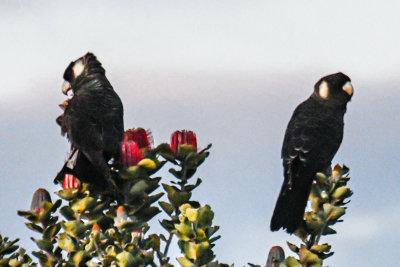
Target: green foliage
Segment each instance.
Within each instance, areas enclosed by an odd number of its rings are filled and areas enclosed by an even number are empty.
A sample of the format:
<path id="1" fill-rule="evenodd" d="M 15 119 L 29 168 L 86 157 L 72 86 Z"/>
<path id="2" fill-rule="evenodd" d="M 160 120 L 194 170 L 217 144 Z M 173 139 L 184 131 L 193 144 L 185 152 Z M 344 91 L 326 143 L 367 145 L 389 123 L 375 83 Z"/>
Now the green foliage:
<path id="1" fill-rule="evenodd" d="M 27 219 L 27 227 L 41 236 L 32 239 L 39 248 L 32 253 L 42 266 L 171 266 L 167 251 L 175 235 L 184 257 L 176 259 L 184 266 L 226 266 L 212 260 L 216 257 L 211 250 L 219 236 L 213 236 L 219 227 L 212 225 L 213 213 L 209 205 L 202 206 L 197 202 L 191 200 L 193 190 L 201 184 L 202 180 L 198 178 L 192 185 L 189 181 L 209 154 L 208 150 L 212 145 L 199 152 L 190 145 L 184 144 L 179 146 L 176 155 L 167 144 L 162 144 L 155 148 L 143 150 L 144 157 L 137 165 L 124 169 L 117 165 L 112 168 L 113 190 L 102 192 L 96 191 L 92 186 L 84 183 L 78 183 L 77 188 L 60 190 L 56 193 L 60 199 L 53 203 L 49 202 L 48 191 L 42 189 L 35 193 L 35 209 L 17 212 Z M 18 248 L 15 244 L 16 240 L 12 242 L 2 239 L 1 256 L 4 263 L 17 260 L 30 263 L 31 259 L 21 250 L 5 259 L 4 256 L 13 252 Z M 160 222 L 170 237 L 150 233 L 148 222 L 162 210 L 168 218 Z M 155 192 L 160 186 L 161 177 L 152 177 L 168 162 L 176 166 L 169 171 L 175 177 L 173 182 L 161 184 L 165 192 Z M 186 232 L 185 224 L 191 229 Z M 166 199 L 160 200 L 166 192 Z M 157 201 L 161 209 L 157 206 Z"/>
<path id="2" fill-rule="evenodd" d="M 229 266 L 217 261 L 213 249 L 220 236 L 215 234 L 220 227 L 213 225 L 214 213 L 209 205 L 203 205 L 192 199 L 193 192 L 203 181 L 199 178 L 193 178 L 197 169 L 208 156 L 211 145 L 198 152 L 194 146 L 182 144 L 172 150 L 168 144 L 161 144 L 153 149 L 147 148 L 143 152 L 144 158 L 134 166 L 124 169 L 116 164 L 111 166 L 113 189 L 101 192 L 84 183 L 78 183 L 77 188 L 60 190 L 56 193 L 59 198 L 52 204 L 47 190 L 41 189 L 37 190 L 31 210 L 17 212 L 27 220 L 26 227 L 40 235 L 32 239 L 36 244 L 38 249 L 32 253 L 37 259 L 41 266 L 161 266 L 165 267 L 172 266 L 168 252 L 172 241 L 176 238 L 182 255 L 176 259 L 182 267 L 194 266 L 221 267 Z M 346 199 L 352 195 L 352 191 L 346 186 L 349 179 L 348 168 L 336 165 L 331 178 L 319 173 L 313 186 L 310 199 L 313 210 L 305 213 L 303 225 L 294 233 L 304 242 L 298 246 L 288 242 L 289 247 L 298 257 L 286 257 L 281 247 L 273 247 L 268 258 L 267 267 L 287 266 L 322 266 L 322 261 L 332 255 L 331 246 L 327 244 L 318 244 L 321 236 L 336 233 L 332 226 L 340 221 L 346 210 Z M 35 266 L 30 257 L 16 245 L 18 240 L 11 241 L 0 236 L 0 266 Z M 152 233 L 148 222 L 163 211 L 163 218 L 160 223 L 166 231 L 166 235 Z M 167 182 L 155 174 L 167 164 L 174 166 L 168 170 L 174 180 Z"/>
<path id="3" fill-rule="evenodd" d="M 32 263 L 32 259 L 27 255 L 25 250 L 17 245 L 18 239 L 12 240 L 14 241 L 9 241 L 9 237 L 4 237 L 0 234 L 0 266 L 24 267 L 31 266 L 36 266 L 38 265 Z"/>
<path id="4" fill-rule="evenodd" d="M 331 251 L 331 247 L 328 243 L 319 244 L 321 236 L 336 234 L 336 230 L 332 226 L 338 222 L 342 222 L 341 218 L 346 212 L 346 205 L 351 201 L 345 201 L 352 195 L 352 191 L 346 186 L 350 179 L 349 174 L 349 169 L 345 166 L 335 165 L 332 175 L 328 177 L 322 173 L 316 174 L 316 180 L 313 185 L 309 199 L 313 210 L 305 212 L 303 224 L 296 230 L 295 235 L 301 239 L 302 243 L 300 246 L 287 242 L 289 249 L 299 257 L 297 258 L 291 256 L 281 260 L 277 266 L 297 267 L 306 266 L 315 267 L 322 266 L 324 260 L 335 253 Z"/>

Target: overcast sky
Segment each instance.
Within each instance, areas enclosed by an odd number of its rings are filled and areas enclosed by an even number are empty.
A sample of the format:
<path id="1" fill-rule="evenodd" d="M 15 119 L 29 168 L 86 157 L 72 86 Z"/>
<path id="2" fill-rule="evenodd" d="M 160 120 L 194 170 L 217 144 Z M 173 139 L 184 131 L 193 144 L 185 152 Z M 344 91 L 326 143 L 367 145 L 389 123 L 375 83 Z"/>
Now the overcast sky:
<path id="1" fill-rule="evenodd" d="M 325 264 L 332 266 L 392 266 L 398 259 L 400 233 L 398 223 L 400 219 L 399 172 L 400 93 L 398 89 L 400 68 L 399 1 L 130 1 L 63 2 L 57 1 L 0 1 L 0 162 L 0 232 L 12 238 L 21 237 L 21 245 L 34 249 L 29 238 L 33 233 L 26 229 L 23 219 L 17 216 L 16 211 L 29 209 L 32 193 L 41 186 L 52 192 L 59 190 L 52 182 L 68 151 L 68 141 L 61 136 L 54 119 L 62 112 L 57 105 L 66 99 L 61 92 L 62 75 L 68 64 L 88 51 L 95 53 L 107 71 L 107 76 L 124 103 L 126 128 L 143 127 L 152 129 L 156 144 L 169 141 L 170 133 L 177 129 L 191 129 L 197 133 L 199 145 L 203 147 L 212 142 L 211 155 L 198 172 L 204 183 L 194 192 L 194 198 L 211 205 L 216 213 L 215 224 L 219 225 L 222 238 L 216 242 L 215 251 L 219 260 L 241 266 L 248 262 L 264 264 L 271 245 L 280 245 L 288 252 L 285 241 L 300 242 L 282 232 L 269 232 L 269 223 L 282 180 L 280 150 L 286 125 L 295 107 L 312 93 L 314 83 L 322 76 L 341 71 L 352 77 L 355 93 L 345 118 L 344 140 L 333 162 L 350 166 L 352 179 L 349 185 L 355 191 L 343 222 L 337 226 L 338 235 L 323 237 L 322 242 L 329 242 L 335 254 Z M 161 232 L 156 219 L 151 226 Z M 172 257 L 179 256 L 175 247 Z"/>

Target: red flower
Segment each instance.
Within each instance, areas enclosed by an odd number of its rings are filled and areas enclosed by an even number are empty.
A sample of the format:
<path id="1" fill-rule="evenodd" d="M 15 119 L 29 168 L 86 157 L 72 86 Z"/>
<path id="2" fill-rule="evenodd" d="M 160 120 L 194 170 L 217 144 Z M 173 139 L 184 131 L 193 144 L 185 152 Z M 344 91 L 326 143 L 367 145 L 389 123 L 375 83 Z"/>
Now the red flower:
<path id="1" fill-rule="evenodd" d="M 196 152 L 197 150 L 197 142 L 195 133 L 191 131 L 185 130 L 181 130 L 183 131 L 176 131 L 172 134 L 171 139 L 171 149 L 176 153 L 177 153 L 179 145 L 185 144 L 190 145 L 192 145 L 195 149 Z"/>
<path id="2" fill-rule="evenodd" d="M 46 190 L 41 188 L 36 190 L 32 198 L 31 206 L 30 210 L 38 214 L 42 212 L 43 210 L 42 206 L 42 202 L 46 201 L 51 202 L 51 200 L 49 192 Z"/>
<path id="3" fill-rule="evenodd" d="M 141 160 L 143 156 L 141 151 L 140 151 L 139 147 L 136 142 L 128 140 L 126 140 L 120 143 L 120 162 L 124 169 L 125 168 L 129 168 L 129 167 L 137 165 L 137 163 Z"/>
<path id="4" fill-rule="evenodd" d="M 74 176 L 71 174 L 65 174 L 63 183 L 63 187 L 65 190 L 70 189 L 75 189 L 80 187 L 80 183 L 78 179 Z"/>
<path id="5" fill-rule="evenodd" d="M 138 145 L 139 149 L 143 149 L 146 148 L 150 149 L 151 148 L 152 140 L 151 132 L 149 131 L 147 131 L 142 128 L 137 128 L 135 129 L 130 129 L 126 131 L 125 132 L 125 140 L 134 141 Z"/>

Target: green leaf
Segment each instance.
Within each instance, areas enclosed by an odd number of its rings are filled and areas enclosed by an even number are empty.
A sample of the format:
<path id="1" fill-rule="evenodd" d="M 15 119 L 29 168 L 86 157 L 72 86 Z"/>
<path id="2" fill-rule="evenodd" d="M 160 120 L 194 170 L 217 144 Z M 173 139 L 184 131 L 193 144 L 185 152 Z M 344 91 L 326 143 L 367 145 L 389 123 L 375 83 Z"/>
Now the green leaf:
<path id="1" fill-rule="evenodd" d="M 327 203 L 323 204 L 323 210 L 327 218 L 329 216 L 334 208 L 334 204 L 333 206 L 331 203 Z"/>
<path id="2" fill-rule="evenodd" d="M 91 239 L 88 244 L 85 245 L 85 251 L 87 252 L 91 252 L 96 250 L 96 246 L 95 242 L 96 242 L 95 240 Z"/>
<path id="3" fill-rule="evenodd" d="M 329 252 L 329 251 L 331 247 L 330 245 L 325 243 L 326 244 L 317 245 L 313 245 L 310 249 L 312 252 L 317 253 Z"/>
<path id="4" fill-rule="evenodd" d="M 295 245 L 287 241 L 288 242 L 286 242 L 290 250 L 294 252 L 294 253 L 298 253 L 299 252 L 299 248 Z"/>
<path id="5" fill-rule="evenodd" d="M 149 208 L 142 209 L 138 212 L 135 215 L 143 221 L 148 221 L 161 211 L 158 207 L 147 207 Z"/>
<path id="6" fill-rule="evenodd" d="M 285 264 L 288 266 L 286 267 L 302 267 L 302 264 L 295 258 L 291 256 L 289 258 L 288 256 L 285 260 Z"/>
<path id="7" fill-rule="evenodd" d="M 176 230 L 177 230 L 178 235 L 182 240 L 187 241 L 195 237 L 195 233 L 192 227 L 192 224 L 189 222 L 185 220 L 186 221 L 182 221 L 178 224 L 176 224 L 174 225 Z"/>
<path id="8" fill-rule="evenodd" d="M 159 183 L 161 179 L 161 177 L 158 177 L 154 178 L 150 178 L 150 179 L 147 184 L 147 187 L 145 191 L 147 194 L 153 193 L 152 192 L 159 187 Z"/>
<path id="9" fill-rule="evenodd" d="M 341 207 L 334 207 L 334 208 L 330 214 L 329 219 L 330 220 L 336 220 L 338 219 L 345 214 L 345 208 Z"/>
<path id="10" fill-rule="evenodd" d="M 103 210 L 108 209 L 108 206 L 111 204 L 105 201 L 101 201 L 103 202 L 97 204 L 95 208 L 93 208 L 92 213 L 94 214 L 98 213 L 102 213 Z"/>
<path id="11" fill-rule="evenodd" d="M 174 207 L 170 204 L 166 202 L 162 201 L 160 201 L 158 202 L 162 209 L 169 215 L 171 215 L 173 213 L 174 209 Z"/>
<path id="12" fill-rule="evenodd" d="M 169 168 L 169 172 L 175 177 L 179 179 L 181 179 L 182 175 L 180 171 L 178 171 L 175 169 L 171 168 L 170 170 Z"/>
<path id="13" fill-rule="evenodd" d="M 160 249 L 160 237 L 155 234 L 151 234 L 144 242 L 144 245 L 145 249 L 149 249 L 152 248 L 156 251 L 159 251 Z"/>
<path id="14" fill-rule="evenodd" d="M 26 226 L 30 229 L 39 233 L 43 233 L 43 228 L 36 224 L 32 223 L 25 223 Z"/>
<path id="15" fill-rule="evenodd" d="M 52 242 L 48 239 L 33 239 L 32 237 L 32 239 L 37 245 L 40 249 L 51 253 L 53 248 L 53 246 Z"/>
<path id="16" fill-rule="evenodd" d="M 56 225 L 51 225 L 46 228 L 43 234 L 43 237 L 47 239 L 51 239 L 55 237 L 61 228 L 60 224 L 54 224 Z"/>
<path id="17" fill-rule="evenodd" d="M 79 247 L 76 240 L 71 236 L 70 236 L 66 233 L 62 233 L 59 235 L 58 242 L 59 247 L 68 252 L 73 252 L 77 251 Z"/>
<path id="18" fill-rule="evenodd" d="M 148 186 L 146 181 L 142 180 L 139 181 L 133 185 L 129 192 L 132 197 L 138 197 L 143 195 L 145 190 L 146 190 Z"/>
<path id="19" fill-rule="evenodd" d="M 182 144 L 178 146 L 177 158 L 178 157 L 180 159 L 185 159 L 191 152 L 195 153 L 196 148 L 194 146 L 187 144 Z"/>
<path id="20" fill-rule="evenodd" d="M 212 238 L 209 239 L 209 243 L 211 244 L 215 242 L 217 240 L 221 238 L 221 236 L 219 235 L 217 236 L 216 236 Z"/>
<path id="21" fill-rule="evenodd" d="M 86 231 L 87 227 L 79 220 L 74 220 L 76 221 L 61 222 L 61 225 L 62 227 L 65 231 L 67 233 L 71 236 L 76 237 L 81 237 L 84 232 Z"/>
<path id="22" fill-rule="evenodd" d="M 86 210 L 90 209 L 96 205 L 96 201 L 94 198 L 90 197 L 86 197 L 84 198 L 79 200 L 73 203 L 71 207 L 74 212 L 77 213 L 82 213 Z"/>
<path id="23" fill-rule="evenodd" d="M 188 259 L 184 257 L 180 257 L 178 258 L 177 259 L 179 263 L 180 263 L 182 267 L 194 267 L 195 265 Z"/>
<path id="24" fill-rule="evenodd" d="M 130 179 L 141 179 L 148 178 L 147 170 L 144 168 L 140 166 L 132 166 L 126 170 L 127 174 Z"/>
<path id="25" fill-rule="evenodd" d="M 131 228 L 137 228 L 137 223 L 136 223 L 132 221 L 125 221 L 121 223 L 120 222 L 119 229 L 123 230 L 121 229 L 123 229 L 127 230 Z"/>
<path id="26" fill-rule="evenodd" d="M 332 198 L 335 199 L 344 200 L 346 198 L 350 197 L 352 195 L 352 191 L 349 188 L 345 187 L 338 187 L 332 194 Z"/>
<path id="27" fill-rule="evenodd" d="M 81 266 L 91 258 L 89 254 L 85 251 L 82 250 L 77 252 L 73 255 L 72 259 L 76 267 L 77 266 Z"/>
<path id="28" fill-rule="evenodd" d="M 323 235 L 337 234 L 335 233 L 337 233 L 336 230 L 332 229 L 334 228 L 329 227 L 325 227 L 324 232 L 323 230 Z"/>
<path id="29" fill-rule="evenodd" d="M 199 177 L 196 182 L 196 184 L 192 185 L 187 185 L 183 188 L 185 188 L 185 191 L 190 192 L 200 185 L 202 182 L 202 181 Z"/>
<path id="30" fill-rule="evenodd" d="M 133 255 L 126 251 L 122 251 L 124 252 L 119 253 L 116 257 L 119 264 L 119 266 L 124 267 L 134 267 L 135 261 Z"/>
<path id="31" fill-rule="evenodd" d="M 57 194 L 57 195 L 63 199 L 64 199 L 68 201 L 73 200 L 75 197 L 76 199 L 77 193 L 78 195 L 77 191 L 67 190 L 61 190 L 55 193 Z"/>
<path id="32" fill-rule="evenodd" d="M 75 214 L 73 210 L 68 206 L 65 206 L 60 209 L 60 213 L 68 220 L 75 220 Z"/>
<path id="33" fill-rule="evenodd" d="M 171 146 L 167 143 L 162 143 L 160 144 L 155 148 L 152 150 L 156 153 L 163 153 L 172 154 L 174 153 L 170 147 Z"/>
<path id="34" fill-rule="evenodd" d="M 198 219 L 199 215 L 198 217 L 198 211 L 195 209 L 191 208 L 187 208 L 185 214 L 185 215 L 188 219 L 189 221 L 193 223 L 194 222 Z"/>
<path id="35" fill-rule="evenodd" d="M 10 254 L 12 253 L 20 247 L 17 245 L 7 244 L 5 247 L 0 249 L 0 258 L 3 255 Z"/>
<path id="36" fill-rule="evenodd" d="M 319 254 L 319 257 L 323 260 L 333 255 L 335 253 L 333 252 L 328 252 L 330 253 L 325 253 Z"/>
<path id="37" fill-rule="evenodd" d="M 202 243 L 197 244 L 193 242 L 189 242 L 185 243 L 184 247 L 184 251 L 185 255 L 188 259 L 191 259 L 196 260 L 201 257 L 210 246 L 210 244 L 206 241 L 200 242 Z"/>
<path id="38" fill-rule="evenodd" d="M 138 164 L 138 166 L 142 167 L 148 170 L 149 171 L 154 171 L 156 168 L 157 167 L 155 162 L 152 159 L 146 158 L 142 159 Z"/>
<path id="39" fill-rule="evenodd" d="M 198 165 L 201 160 L 201 156 L 195 152 L 192 152 L 188 154 L 185 160 L 185 167 L 188 169 L 192 169 L 197 168 Z"/>
<path id="40" fill-rule="evenodd" d="M 324 173 L 318 172 L 316 175 L 316 181 L 317 181 L 319 185 L 323 185 L 327 184 L 328 180 L 328 178 Z"/>
<path id="41" fill-rule="evenodd" d="M 58 199 L 54 204 L 53 203 L 49 209 L 49 211 L 53 213 L 61 206 L 62 202 L 62 200 Z"/>
<path id="42" fill-rule="evenodd" d="M 189 192 L 182 192 L 177 188 L 175 186 L 171 186 L 166 184 L 163 184 L 164 189 L 167 191 L 169 202 L 176 208 L 180 207 L 183 204 L 188 202 L 191 196 L 191 193 Z"/>
<path id="43" fill-rule="evenodd" d="M 319 258 L 317 254 L 313 253 L 307 249 L 304 245 L 301 245 L 299 253 L 301 263 L 306 263 L 306 266 L 310 266 L 311 264 L 315 265 L 316 264 L 318 265 L 322 265 L 322 260 Z"/>
<path id="44" fill-rule="evenodd" d="M 198 223 L 199 227 L 204 227 L 211 226 L 214 215 L 214 214 L 209 205 L 205 205 L 204 207 L 200 207 L 198 210 Z"/>
<path id="45" fill-rule="evenodd" d="M 169 232 L 170 232 L 175 229 L 174 224 L 172 221 L 168 220 L 167 220 L 163 219 L 165 220 L 160 221 L 160 223 L 164 229 L 165 229 Z"/>
<path id="46" fill-rule="evenodd" d="M 20 210 L 17 212 L 19 216 L 25 217 L 27 219 L 32 222 L 37 223 L 39 222 L 38 217 L 34 212 L 30 211 L 20 211 Z"/>
<path id="47" fill-rule="evenodd" d="M 149 205 L 159 200 L 164 194 L 163 192 L 147 197 L 146 199 L 146 203 Z"/>

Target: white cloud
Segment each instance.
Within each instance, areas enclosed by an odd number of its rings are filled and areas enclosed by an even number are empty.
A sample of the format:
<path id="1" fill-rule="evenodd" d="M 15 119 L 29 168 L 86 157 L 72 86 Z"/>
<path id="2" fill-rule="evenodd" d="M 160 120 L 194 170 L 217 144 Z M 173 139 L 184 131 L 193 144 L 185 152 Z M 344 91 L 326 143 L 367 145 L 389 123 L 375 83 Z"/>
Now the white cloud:
<path id="1" fill-rule="evenodd" d="M 354 214 L 350 213 L 350 216 L 344 216 L 344 221 L 346 222 L 338 224 L 337 229 L 341 237 L 341 238 L 359 242 L 370 240 L 387 235 L 388 229 L 392 237 L 400 235 L 398 224 L 400 220 L 399 206 L 395 205 L 394 207 L 387 208 L 382 210 L 376 211 L 372 209 L 364 214 Z"/>

